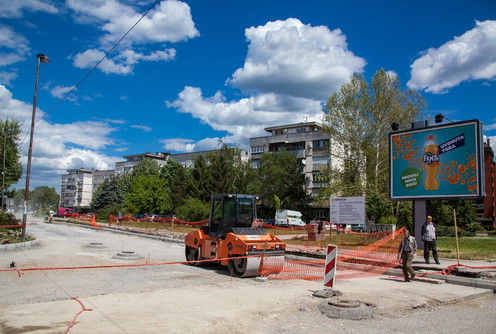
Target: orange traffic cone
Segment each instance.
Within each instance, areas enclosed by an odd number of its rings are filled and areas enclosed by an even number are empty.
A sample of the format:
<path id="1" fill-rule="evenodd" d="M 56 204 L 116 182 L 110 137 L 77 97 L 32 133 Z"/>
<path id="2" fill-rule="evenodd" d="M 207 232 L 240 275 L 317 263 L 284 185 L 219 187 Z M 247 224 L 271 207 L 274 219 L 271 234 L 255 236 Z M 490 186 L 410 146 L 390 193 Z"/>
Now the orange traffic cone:
<path id="1" fill-rule="evenodd" d="M 96 214 L 92 215 L 91 225 L 94 226 L 101 226 L 101 225 L 96 223 L 95 215 Z"/>

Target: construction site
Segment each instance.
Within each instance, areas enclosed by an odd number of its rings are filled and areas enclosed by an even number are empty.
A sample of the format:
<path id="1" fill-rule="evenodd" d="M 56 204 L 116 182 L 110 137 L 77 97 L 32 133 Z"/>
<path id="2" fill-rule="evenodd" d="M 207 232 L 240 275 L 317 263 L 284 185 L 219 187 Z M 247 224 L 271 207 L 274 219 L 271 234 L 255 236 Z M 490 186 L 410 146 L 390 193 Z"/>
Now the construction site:
<path id="1" fill-rule="evenodd" d="M 30 234 L 35 240 L 18 244 L 3 245 L 0 251 L 1 267 L 0 333 L 212 333 L 405 333 L 417 330 L 450 333 L 494 332 L 496 328 L 495 267 L 493 262 L 467 261 L 458 264 L 456 260 L 441 258 L 441 265 L 413 261 L 417 276 L 413 282 L 404 282 L 399 264 L 395 259 L 398 237 L 391 234 L 357 250 L 338 250 L 333 287 L 325 286 L 326 257 L 325 248 L 291 245 L 292 235 L 281 237 L 285 248 L 284 255 L 271 256 L 263 252 L 246 256 L 260 259 L 258 268 L 253 272 L 248 261 L 242 261 L 243 256 L 226 259 L 205 259 L 206 253 L 198 257 L 188 249 L 188 242 L 184 234 L 163 231 L 159 234 L 112 224 L 100 224 L 90 221 L 85 224 L 74 224 L 62 220 L 47 224 L 36 218 L 28 220 Z"/>

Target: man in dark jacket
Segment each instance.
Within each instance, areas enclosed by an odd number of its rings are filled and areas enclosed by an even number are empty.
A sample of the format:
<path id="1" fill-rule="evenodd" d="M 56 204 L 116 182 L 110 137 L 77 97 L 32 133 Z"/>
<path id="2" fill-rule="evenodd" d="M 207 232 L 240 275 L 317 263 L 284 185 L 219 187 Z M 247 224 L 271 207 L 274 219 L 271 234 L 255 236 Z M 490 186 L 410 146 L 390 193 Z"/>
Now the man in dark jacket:
<path id="1" fill-rule="evenodd" d="M 427 221 L 423 225 L 421 231 L 421 238 L 424 243 L 424 257 L 426 264 L 430 264 L 429 257 L 430 250 L 432 250 L 433 257 L 436 264 L 440 264 L 437 251 L 436 244 L 437 236 L 436 231 L 436 227 L 432 220 L 432 216 L 426 216 Z"/>
<path id="2" fill-rule="evenodd" d="M 404 276 L 405 281 L 409 282 L 415 278 L 415 272 L 412 266 L 412 262 L 417 250 L 417 245 L 416 241 L 414 237 L 410 235 L 409 231 L 405 229 L 403 232 L 403 237 L 398 248 L 398 253 L 397 257 L 401 260 L 402 264 L 402 268 Z"/>

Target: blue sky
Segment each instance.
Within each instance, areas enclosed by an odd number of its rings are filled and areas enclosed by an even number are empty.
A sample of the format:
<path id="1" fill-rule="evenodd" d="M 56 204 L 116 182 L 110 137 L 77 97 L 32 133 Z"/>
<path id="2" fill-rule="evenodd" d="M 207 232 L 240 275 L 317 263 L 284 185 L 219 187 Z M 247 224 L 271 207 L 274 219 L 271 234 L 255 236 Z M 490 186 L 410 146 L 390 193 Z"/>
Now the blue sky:
<path id="1" fill-rule="evenodd" d="M 248 149 L 249 137 L 264 136 L 264 127 L 309 121 L 320 121 L 322 103 L 357 71 L 369 79 L 381 68 L 398 75 L 403 86 L 419 91 L 429 104 L 427 112 L 432 116 L 440 112 L 453 121 L 478 118 L 484 123 L 484 135 L 492 140 L 492 147 L 496 150 L 496 2 L 492 0 L 458 1 L 275 1 L 265 0 L 237 1 L 173 0 L 159 1 L 98 67 L 80 83 L 93 67 L 138 20 L 155 1 L 147 0 L 21 0 L 0 2 L 0 118 L 14 117 L 22 123 L 24 132 L 22 151 L 25 165 L 32 109 L 37 53 L 46 54 L 50 59 L 49 64 L 41 64 L 31 186 L 46 185 L 60 188 L 60 175 L 70 168 L 111 169 L 125 155 L 147 152 L 181 152 L 217 149 L 219 140 Z M 21 180 L 16 187 L 23 188 L 25 180 Z M 78 83 L 72 94 L 61 100 Z"/>

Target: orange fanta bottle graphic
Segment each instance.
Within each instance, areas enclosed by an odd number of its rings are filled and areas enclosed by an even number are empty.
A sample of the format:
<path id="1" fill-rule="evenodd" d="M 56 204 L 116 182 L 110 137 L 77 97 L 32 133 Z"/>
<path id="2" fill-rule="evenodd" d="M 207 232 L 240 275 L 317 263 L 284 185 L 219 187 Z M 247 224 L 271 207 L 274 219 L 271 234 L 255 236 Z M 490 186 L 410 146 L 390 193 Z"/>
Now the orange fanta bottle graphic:
<path id="1" fill-rule="evenodd" d="M 424 147 L 424 153 L 423 158 L 426 175 L 425 174 L 424 184 L 425 190 L 437 190 L 439 187 L 439 183 L 438 174 L 440 165 L 439 158 L 439 150 L 438 146 L 434 143 L 434 136 L 430 135 L 426 144 Z"/>

